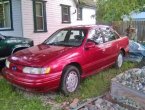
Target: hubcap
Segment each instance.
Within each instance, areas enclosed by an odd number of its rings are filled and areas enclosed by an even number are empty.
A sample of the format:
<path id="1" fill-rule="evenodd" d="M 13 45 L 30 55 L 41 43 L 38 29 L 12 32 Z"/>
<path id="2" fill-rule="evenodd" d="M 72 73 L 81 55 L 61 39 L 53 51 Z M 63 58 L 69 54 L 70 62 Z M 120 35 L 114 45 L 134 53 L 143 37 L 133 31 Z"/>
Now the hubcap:
<path id="1" fill-rule="evenodd" d="M 119 54 L 118 58 L 117 62 L 118 60 L 118 67 L 121 67 L 123 62 L 123 59 L 122 54 Z"/>
<path id="2" fill-rule="evenodd" d="M 78 83 L 78 77 L 76 72 L 75 71 L 71 71 L 68 75 L 66 81 L 66 87 L 69 92 L 74 92 L 76 90 Z"/>

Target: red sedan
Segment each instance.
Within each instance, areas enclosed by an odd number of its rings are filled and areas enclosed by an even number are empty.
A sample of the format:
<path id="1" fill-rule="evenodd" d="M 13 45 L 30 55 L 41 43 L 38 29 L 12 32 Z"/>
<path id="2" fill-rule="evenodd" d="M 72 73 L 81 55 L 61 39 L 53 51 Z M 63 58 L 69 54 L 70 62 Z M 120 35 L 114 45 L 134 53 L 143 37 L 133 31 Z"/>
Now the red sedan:
<path id="1" fill-rule="evenodd" d="M 57 31 L 41 44 L 18 52 L 6 59 L 6 66 L 3 70 L 3 75 L 5 79 L 6 79 L 13 85 L 26 90 L 41 92 L 45 92 L 56 89 L 60 88 L 64 94 L 68 94 L 74 92 L 78 87 L 80 83 L 80 78 L 84 78 L 96 73 L 101 70 L 114 64 L 119 68 L 122 66 L 123 61 L 123 57 L 128 51 L 128 37 L 122 37 L 114 31 L 111 27 L 103 25 L 97 25 L 93 26 L 79 26 L 64 28 Z"/>

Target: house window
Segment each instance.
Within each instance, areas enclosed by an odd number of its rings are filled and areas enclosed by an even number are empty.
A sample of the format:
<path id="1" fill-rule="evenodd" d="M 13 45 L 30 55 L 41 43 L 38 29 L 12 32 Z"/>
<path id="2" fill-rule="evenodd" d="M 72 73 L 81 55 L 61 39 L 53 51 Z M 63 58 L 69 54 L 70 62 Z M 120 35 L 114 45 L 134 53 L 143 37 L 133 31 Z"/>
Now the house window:
<path id="1" fill-rule="evenodd" d="M 62 14 L 62 23 L 70 23 L 71 22 L 70 19 L 70 6 L 65 5 L 61 5 L 62 10 L 61 8 Z"/>
<path id="2" fill-rule="evenodd" d="M 83 8 L 79 7 L 77 9 L 77 18 L 78 20 L 82 20 L 82 9 Z"/>
<path id="3" fill-rule="evenodd" d="M 0 0 L 0 30 L 7 30 L 12 29 L 12 15 L 10 14 L 12 14 L 11 10 L 12 12 L 11 7 L 11 0 Z"/>
<path id="4" fill-rule="evenodd" d="M 44 1 L 35 0 L 34 2 L 33 0 L 33 4 L 34 8 L 33 7 L 34 11 L 34 32 L 47 32 L 47 28 L 46 15 L 46 2 Z"/>

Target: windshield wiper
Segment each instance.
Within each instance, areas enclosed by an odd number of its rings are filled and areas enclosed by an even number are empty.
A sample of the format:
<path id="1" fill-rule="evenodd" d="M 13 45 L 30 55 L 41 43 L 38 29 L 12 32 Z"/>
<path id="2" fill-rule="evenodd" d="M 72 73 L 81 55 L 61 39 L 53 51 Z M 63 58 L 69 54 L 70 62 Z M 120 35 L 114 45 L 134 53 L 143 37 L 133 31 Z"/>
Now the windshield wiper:
<path id="1" fill-rule="evenodd" d="M 48 43 L 48 45 L 58 45 L 58 43 L 56 42 L 51 42 L 53 43 Z"/>
<path id="2" fill-rule="evenodd" d="M 61 46 L 74 47 L 76 45 L 71 45 L 59 42 L 53 42 L 51 43 L 47 43 L 47 45 L 52 45 Z"/>

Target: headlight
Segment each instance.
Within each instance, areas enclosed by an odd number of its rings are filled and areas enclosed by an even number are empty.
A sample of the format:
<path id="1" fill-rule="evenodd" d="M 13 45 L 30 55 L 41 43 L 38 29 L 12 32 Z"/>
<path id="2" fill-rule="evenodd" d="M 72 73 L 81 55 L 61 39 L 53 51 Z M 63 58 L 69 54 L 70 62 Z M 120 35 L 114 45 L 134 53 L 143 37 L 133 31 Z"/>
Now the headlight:
<path id="1" fill-rule="evenodd" d="M 46 74 L 50 73 L 50 67 L 46 68 L 40 68 L 28 67 L 24 67 L 23 69 L 23 73 L 34 74 Z"/>
<path id="2" fill-rule="evenodd" d="M 5 64 L 8 69 L 10 67 L 10 63 L 7 59 L 5 63 Z"/>

